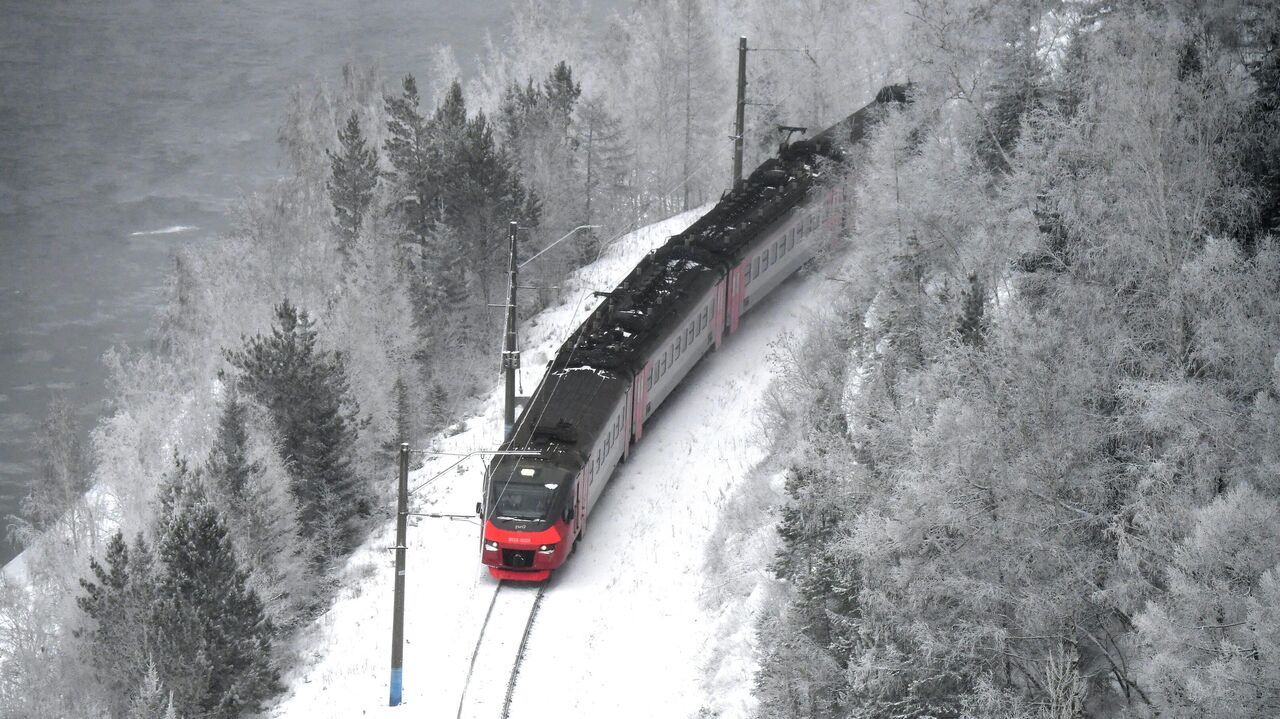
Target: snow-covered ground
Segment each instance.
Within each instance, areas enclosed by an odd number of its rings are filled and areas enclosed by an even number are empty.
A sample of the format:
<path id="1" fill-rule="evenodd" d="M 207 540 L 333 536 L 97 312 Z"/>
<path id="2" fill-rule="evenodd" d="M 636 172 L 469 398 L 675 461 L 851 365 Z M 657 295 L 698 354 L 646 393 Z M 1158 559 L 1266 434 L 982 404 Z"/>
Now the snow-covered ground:
<path id="1" fill-rule="evenodd" d="M 702 363 L 647 425 L 644 440 L 612 479 L 573 558 L 551 579 L 534 626 L 511 704 L 511 717 L 537 719 L 553 714 L 586 717 L 695 717 L 706 708 L 723 718 L 744 716 L 751 708 L 753 605 L 758 602 L 772 533 L 764 524 L 769 495 L 776 496 L 776 486 L 752 471 L 765 455 L 756 414 L 773 369 L 766 360 L 770 345 L 822 295 L 819 278 L 792 279 L 746 316 L 742 329 Z M 423 519 L 411 524 L 408 538 L 404 704 L 388 708 L 393 526 L 385 527 L 349 563 L 344 592 L 306 638 L 303 666 L 285 678 L 291 689 L 270 716 L 308 718 L 365 716 L 455 717 L 467 669 L 496 583 L 479 563 L 479 525 L 472 522 Z M 695 220 L 704 207 L 634 232 L 568 283 L 567 301 L 527 322 L 523 329 L 523 387 L 531 392 L 554 349 L 598 301 L 589 292 L 612 288 L 643 254 Z M 412 497 L 413 511 L 470 514 L 479 498 L 483 466 L 474 458 L 419 489 Z M 481 415 L 468 421 L 465 431 L 438 442 L 440 451 L 459 452 L 495 448 L 501 429 L 500 391 L 495 391 Z M 703 568 L 709 545 L 726 540 L 744 543 L 741 563 L 719 561 L 722 573 L 708 579 Z M 410 487 L 419 486 L 456 460 L 434 457 L 410 477 Z M 714 536 L 726 507 L 750 509 L 725 536 Z M 758 488 L 756 502 L 742 501 L 742 485 L 749 476 Z M 738 556 L 731 547 L 717 546 L 716 556 Z M 488 670 L 477 660 L 476 673 Z"/>

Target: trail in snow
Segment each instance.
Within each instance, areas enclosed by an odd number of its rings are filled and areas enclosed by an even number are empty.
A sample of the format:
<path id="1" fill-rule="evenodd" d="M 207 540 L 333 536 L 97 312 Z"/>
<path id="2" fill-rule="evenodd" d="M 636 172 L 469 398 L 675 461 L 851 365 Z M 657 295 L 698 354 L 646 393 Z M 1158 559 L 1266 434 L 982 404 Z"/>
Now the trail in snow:
<path id="1" fill-rule="evenodd" d="M 694 717 L 705 704 L 704 668 L 728 619 L 745 625 L 725 608 L 704 608 L 703 558 L 707 544 L 732 491 L 765 456 L 755 415 L 771 376 L 768 347 L 821 299 L 819 278 L 792 279 L 744 317 L 743 328 L 701 364 L 647 425 L 644 439 L 609 484 L 573 557 L 551 580 L 529 634 L 523 663 L 511 694 L 510 718 L 541 719 L 550 713 L 589 717 Z M 304 640 L 302 667 L 285 678 L 292 691 L 270 714 L 277 717 L 438 717 L 467 716 L 501 716 L 513 647 L 518 648 L 524 629 L 506 616 L 492 617 L 477 649 L 496 584 L 479 563 L 479 524 L 421 519 L 409 528 L 403 706 L 387 708 L 393 575 L 390 525 L 356 554 L 348 565 L 345 592 Z M 590 291 L 612 288 L 645 252 L 694 221 L 696 211 L 635 232 L 603 259 L 571 279 L 564 304 L 541 313 L 523 327 L 524 385 L 534 387 L 557 345 L 596 304 Z M 476 460 L 430 482 L 412 497 L 413 512 L 469 513 L 479 496 L 484 467 Z M 442 452 L 494 448 L 501 432 L 501 394 L 496 391 L 480 417 L 469 420 L 463 432 L 439 442 Z M 729 680 L 717 678 L 718 707 L 740 707 L 721 716 L 746 716 L 753 662 L 744 658 L 745 666 Z M 411 487 L 426 481 L 453 460 L 429 461 L 411 477 Z"/>

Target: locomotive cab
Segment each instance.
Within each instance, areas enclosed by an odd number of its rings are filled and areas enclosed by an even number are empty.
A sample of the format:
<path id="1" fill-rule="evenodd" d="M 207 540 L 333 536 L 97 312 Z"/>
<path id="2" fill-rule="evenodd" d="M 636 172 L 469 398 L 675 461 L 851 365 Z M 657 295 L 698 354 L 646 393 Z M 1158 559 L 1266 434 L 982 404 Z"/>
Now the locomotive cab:
<path id="1" fill-rule="evenodd" d="M 542 581 L 549 577 L 550 571 L 564 562 L 571 549 L 575 516 L 574 508 L 575 476 L 570 470 L 537 458 L 510 457 L 494 463 L 487 478 L 485 501 L 481 508 L 484 520 L 482 560 L 495 578 L 528 581 Z"/>

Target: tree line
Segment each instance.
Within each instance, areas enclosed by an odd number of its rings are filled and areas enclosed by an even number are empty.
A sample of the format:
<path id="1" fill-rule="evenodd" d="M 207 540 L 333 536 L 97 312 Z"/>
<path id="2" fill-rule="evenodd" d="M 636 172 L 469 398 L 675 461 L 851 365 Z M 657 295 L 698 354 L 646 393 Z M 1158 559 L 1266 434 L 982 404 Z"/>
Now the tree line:
<path id="1" fill-rule="evenodd" d="M 783 362 L 782 394 L 802 400 L 773 409 L 786 481 L 770 606 L 759 623 L 758 715 L 773 717 L 1266 717 L 1280 705 L 1280 638 L 1276 626 L 1280 501 L 1275 433 L 1280 413 L 1280 252 L 1276 245 L 1280 114 L 1280 14 L 1273 3 L 912 1 L 913 105 L 892 114 L 863 151 L 857 196 L 858 223 L 839 307 Z"/>

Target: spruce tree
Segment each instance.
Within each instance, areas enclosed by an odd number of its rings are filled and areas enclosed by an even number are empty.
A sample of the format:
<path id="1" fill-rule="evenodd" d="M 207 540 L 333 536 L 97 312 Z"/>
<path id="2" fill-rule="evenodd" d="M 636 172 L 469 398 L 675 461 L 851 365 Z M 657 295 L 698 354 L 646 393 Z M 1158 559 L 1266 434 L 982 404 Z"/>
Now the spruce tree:
<path id="1" fill-rule="evenodd" d="M 524 86 L 514 81 L 504 94 L 495 123 L 504 146 L 509 148 L 522 172 L 527 172 L 526 168 L 522 167 L 523 153 L 518 149 L 522 147 L 527 129 L 539 104 L 541 93 L 534 85 L 531 77 Z"/>
<path id="2" fill-rule="evenodd" d="M 252 475 L 261 471 L 261 466 L 248 459 L 248 436 L 245 424 L 248 407 L 239 399 L 237 388 L 232 385 L 228 390 L 219 421 L 217 433 L 207 466 L 208 474 L 216 490 L 227 498 L 233 507 L 243 502 L 246 487 Z"/>
<path id="3" fill-rule="evenodd" d="M 216 437 L 205 467 L 212 499 L 227 521 L 234 545 L 251 575 L 254 584 L 276 623 L 292 621 L 298 597 L 292 596 L 303 590 L 305 572 L 299 566 L 300 552 L 297 508 L 287 487 L 279 486 L 282 472 L 269 472 L 260 454 L 256 460 L 251 455 L 248 421 L 249 407 L 240 398 L 233 383 L 226 394 Z"/>
<path id="4" fill-rule="evenodd" d="M 260 710 L 264 702 L 282 689 L 271 660 L 273 627 L 256 594 L 248 585 L 248 574 L 240 567 L 223 519 L 201 490 L 199 479 L 181 463 L 162 497 L 157 557 L 158 578 L 154 613 L 157 653 L 163 681 L 174 693 L 175 708 L 184 715 L 228 719 Z"/>
<path id="5" fill-rule="evenodd" d="M 448 400 L 448 394 L 442 383 L 436 381 L 431 384 L 427 400 L 427 407 L 429 427 L 433 430 L 442 429 L 448 422 L 449 415 Z"/>
<path id="6" fill-rule="evenodd" d="M 388 138 L 383 146 L 394 172 L 390 175 L 395 188 L 395 205 L 408 238 L 420 246 L 425 246 L 434 222 L 434 196 L 431 184 L 428 155 L 430 127 L 418 108 L 420 101 L 415 79 L 412 75 L 405 75 L 400 97 L 388 97 L 384 99 L 388 120 Z"/>
<path id="7" fill-rule="evenodd" d="M 307 313 L 294 307 L 286 300 L 276 307 L 276 321 L 269 336 L 258 335 L 248 340 L 242 350 L 225 354 L 229 362 L 240 371 L 240 387 L 270 414 L 281 437 L 281 452 L 290 473 L 303 533 L 307 537 L 327 510 L 335 513 L 332 519 L 340 529 L 341 542 L 335 551 L 345 551 L 355 545 L 357 516 L 369 513 L 369 489 L 354 472 L 354 452 L 358 431 L 357 412 L 341 354 L 318 348 L 318 333 Z"/>
<path id="8" fill-rule="evenodd" d="M 135 541 L 132 555 L 122 533 L 118 532 L 108 541 L 102 563 L 95 558 L 90 559 L 91 578 L 79 580 L 85 594 L 77 598 L 77 604 L 88 621 L 84 627 L 74 630 L 72 634 L 86 644 L 86 655 L 111 716 L 120 718 L 125 715 L 150 663 L 151 611 L 155 598 L 150 549 L 140 534 Z"/>
<path id="9" fill-rule="evenodd" d="M 393 388 L 396 406 L 395 427 L 396 431 L 391 443 L 392 449 L 398 449 L 401 444 L 410 442 L 412 432 L 411 427 L 413 418 L 408 386 L 400 376 L 395 381 Z"/>
<path id="10" fill-rule="evenodd" d="M 455 230 L 461 230 L 463 226 L 462 218 L 471 201 L 469 195 L 472 176 L 468 169 L 468 125 L 465 101 L 460 84 L 455 80 L 436 110 L 430 122 L 430 145 L 429 158 L 431 178 L 439 187 L 439 217 Z"/>
<path id="11" fill-rule="evenodd" d="M 569 125 L 572 119 L 574 108 L 582 92 L 580 83 L 574 82 L 572 70 L 563 59 L 553 69 L 543 84 L 543 92 L 549 107 L 551 116 L 562 135 L 569 135 Z"/>
<path id="12" fill-rule="evenodd" d="M 379 175 L 377 155 L 375 150 L 367 146 L 361 132 L 358 115 L 353 110 L 344 128 L 338 131 L 339 153 L 325 150 L 331 165 L 331 175 L 327 187 L 335 215 L 337 232 L 342 240 L 340 246 L 347 255 L 359 235 L 361 225 L 371 203 Z"/>
<path id="13" fill-rule="evenodd" d="M 495 261 L 504 243 L 506 224 L 514 218 L 522 227 L 531 227 L 537 224 L 540 212 L 536 197 L 526 191 L 509 155 L 496 144 L 493 131 L 484 113 L 479 112 L 466 123 L 461 145 L 454 164 L 457 176 L 453 184 L 453 206 L 446 209 L 445 219 L 458 229 L 463 243 L 467 268 L 473 276 L 480 278 L 483 294 L 487 304 L 501 263 Z"/>

